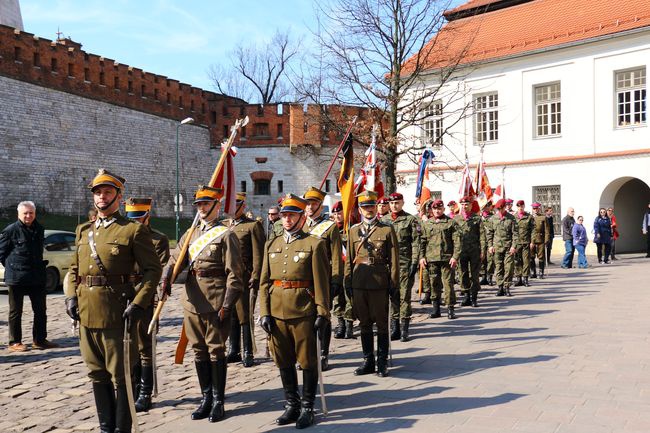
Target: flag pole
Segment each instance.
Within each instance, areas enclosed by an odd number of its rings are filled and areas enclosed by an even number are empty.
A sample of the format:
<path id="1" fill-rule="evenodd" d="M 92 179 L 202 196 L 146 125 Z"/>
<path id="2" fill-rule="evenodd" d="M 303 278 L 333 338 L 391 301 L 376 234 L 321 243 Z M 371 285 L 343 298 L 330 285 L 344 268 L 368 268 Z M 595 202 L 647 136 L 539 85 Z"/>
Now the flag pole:
<path id="1" fill-rule="evenodd" d="M 352 128 L 357 120 L 357 116 L 354 116 L 344 135 L 342 140 L 336 151 L 322 180 L 320 184 L 319 189 L 323 190 L 322 189 L 327 179 L 338 156 L 349 136 Z"/>

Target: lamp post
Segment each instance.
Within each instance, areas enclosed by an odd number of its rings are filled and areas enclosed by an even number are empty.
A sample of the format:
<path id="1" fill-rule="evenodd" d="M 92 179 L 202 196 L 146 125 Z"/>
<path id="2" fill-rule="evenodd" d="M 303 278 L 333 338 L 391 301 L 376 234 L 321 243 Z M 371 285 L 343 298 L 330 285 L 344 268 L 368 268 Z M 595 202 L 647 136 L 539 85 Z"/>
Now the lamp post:
<path id="1" fill-rule="evenodd" d="M 179 130 L 180 126 L 193 123 L 194 119 L 192 117 L 188 117 L 179 122 L 176 126 L 176 189 L 175 212 L 175 237 L 178 242 L 180 236 L 179 231 L 180 207 L 180 200 L 179 177 Z"/>

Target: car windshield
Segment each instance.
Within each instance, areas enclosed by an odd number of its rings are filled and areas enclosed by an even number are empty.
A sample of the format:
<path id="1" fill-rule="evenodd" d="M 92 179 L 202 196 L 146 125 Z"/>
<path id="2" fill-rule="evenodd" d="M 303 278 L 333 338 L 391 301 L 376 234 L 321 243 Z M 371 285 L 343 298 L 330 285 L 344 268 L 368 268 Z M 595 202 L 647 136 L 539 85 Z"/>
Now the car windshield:
<path id="1" fill-rule="evenodd" d="M 46 251 L 70 251 L 75 243 L 75 236 L 72 234 L 61 233 L 58 233 L 47 236 L 44 241 L 44 247 Z"/>

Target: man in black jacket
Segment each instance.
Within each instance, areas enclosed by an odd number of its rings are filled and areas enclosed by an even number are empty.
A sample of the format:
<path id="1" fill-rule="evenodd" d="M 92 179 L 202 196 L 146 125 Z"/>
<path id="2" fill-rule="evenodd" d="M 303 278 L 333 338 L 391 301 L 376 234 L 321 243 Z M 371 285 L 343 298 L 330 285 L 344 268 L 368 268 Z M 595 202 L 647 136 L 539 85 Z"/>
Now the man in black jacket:
<path id="1" fill-rule="evenodd" d="M 567 215 L 562 219 L 562 234 L 563 240 L 565 244 L 565 254 L 561 266 L 563 268 L 572 268 L 575 249 L 573 244 L 573 240 L 572 229 L 575 223 L 574 214 L 574 210 L 571 206 L 567 211 Z"/>
<path id="2" fill-rule="evenodd" d="M 33 341 L 32 348 L 37 349 L 46 349 L 58 346 L 46 340 L 46 316 L 45 263 L 43 259 L 44 229 L 36 220 L 36 209 L 34 203 L 30 201 L 23 201 L 18 206 L 18 220 L 6 227 L 0 235 L 0 262 L 5 268 L 5 282 L 9 289 L 9 352 L 23 352 L 29 350 L 22 342 L 22 330 L 21 323 L 24 295 L 29 296 L 34 314 L 33 333 Z"/>

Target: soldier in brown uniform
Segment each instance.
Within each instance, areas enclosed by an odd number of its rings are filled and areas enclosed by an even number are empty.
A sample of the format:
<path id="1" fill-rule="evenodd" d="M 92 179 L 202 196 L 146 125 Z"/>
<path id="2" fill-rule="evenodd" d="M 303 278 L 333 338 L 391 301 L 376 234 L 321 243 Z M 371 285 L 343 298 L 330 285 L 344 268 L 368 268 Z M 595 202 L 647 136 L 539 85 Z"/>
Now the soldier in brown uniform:
<path id="1" fill-rule="evenodd" d="M 545 215 L 542 212 L 540 203 L 535 202 L 532 204 L 534 223 L 534 228 L 532 236 L 532 242 L 530 262 L 532 271 L 532 278 L 537 278 L 537 274 L 535 264 L 535 257 L 536 255 L 539 263 L 539 279 L 545 279 L 545 263 L 546 245 L 551 241 L 550 232 L 550 227 Z"/>
<path id="2" fill-rule="evenodd" d="M 342 247 L 340 233 L 335 223 L 331 220 L 327 218 L 323 211 L 323 203 L 326 193 L 315 187 L 310 187 L 304 195 L 308 203 L 305 212 L 307 217 L 304 230 L 311 235 L 324 240 L 326 244 L 331 267 L 330 290 L 330 300 L 332 300 L 342 292 L 343 272 Z M 321 362 L 323 371 L 328 370 L 329 366 L 328 360 L 332 329 L 330 321 L 321 335 Z M 328 307 L 332 308 L 331 303 Z"/>
<path id="3" fill-rule="evenodd" d="M 253 343 L 253 325 L 252 320 L 259 287 L 259 282 L 265 238 L 263 226 L 260 222 L 245 216 L 246 202 L 246 193 L 239 191 L 236 195 L 236 211 L 234 217 L 230 222 L 230 228 L 235 234 L 239 240 L 243 271 L 242 281 L 245 288 L 236 305 L 236 314 L 232 315 L 229 352 L 227 356 L 228 363 L 242 361 L 243 367 L 250 367 L 254 365 Z M 240 351 L 240 342 L 243 338 L 243 359 Z"/>
<path id="4" fill-rule="evenodd" d="M 135 336 L 138 344 L 139 362 L 134 368 L 134 382 L 140 382 L 135 403 L 136 412 L 148 411 L 152 406 L 153 379 L 154 375 L 152 359 L 152 337 L 148 332 L 148 327 L 153 316 L 155 304 L 157 300 L 155 292 L 150 301 L 150 305 L 145 309 L 145 313 L 136 326 L 137 332 Z M 125 204 L 126 217 L 142 224 L 150 233 L 154 247 L 162 266 L 166 265 L 170 256 L 169 241 L 166 235 L 152 228 L 150 224 L 150 214 L 152 203 L 152 198 L 128 198 Z M 139 274 L 137 266 L 135 272 Z"/>
<path id="5" fill-rule="evenodd" d="M 344 286 L 349 297 L 353 299 L 354 313 L 359 320 L 364 363 L 354 371 L 354 375 L 363 375 L 375 372 L 375 360 L 373 344 L 373 323 L 377 328 L 377 375 L 384 377 L 388 375 L 387 360 L 389 347 L 388 318 L 389 297 L 399 298 L 399 281 L 400 263 L 397 237 L 392 225 L 377 220 L 376 193 L 371 191 L 365 191 L 357 196 L 359 209 L 363 220 L 349 229 L 347 247 L 347 256 L 345 264 Z"/>
<path id="6" fill-rule="evenodd" d="M 452 270 L 456 268 L 461 249 L 461 240 L 457 225 L 452 218 L 444 214 L 444 202 L 436 199 L 432 204 L 433 216 L 423 224 L 419 251 L 420 265 L 427 268 L 431 283 L 433 299 L 433 310 L 429 317 L 434 318 L 440 317 L 440 306 L 444 288 L 444 295 L 449 319 L 455 319 L 455 308 L 456 298 L 454 288 L 454 278 Z"/>
<path id="7" fill-rule="evenodd" d="M 124 324 L 126 319 L 131 333 L 151 301 L 161 274 L 160 261 L 154 249 L 150 232 L 146 227 L 126 218 L 119 213 L 119 207 L 125 182 L 123 178 L 101 169 L 89 186 L 93 194 L 94 205 L 98 211 L 97 221 L 80 224 L 76 230 L 76 252 L 73 257 L 66 285 L 66 310 L 68 315 L 80 323 L 79 333 L 81 355 L 89 369 L 101 433 L 119 433 L 130 432 L 132 423 L 126 388 L 133 385 L 125 383 L 124 359 Z M 137 291 L 134 286 L 136 279 L 133 273 L 136 264 L 141 275 Z"/>
<path id="8" fill-rule="evenodd" d="M 184 318 L 183 327 L 194 354 L 197 374 L 202 394 L 202 398 L 199 408 L 190 415 L 193 420 L 208 418 L 209 422 L 217 422 L 225 416 L 224 405 L 227 365 L 225 357 L 225 344 L 231 325 L 231 314 L 243 290 L 243 268 L 239 243 L 236 234 L 225 226 L 219 218 L 221 189 L 200 186 L 195 194 L 194 202 L 200 217 L 199 225 L 192 234 L 187 254 L 183 258 L 180 270 L 189 267 L 183 302 Z M 172 253 L 168 264 L 163 271 L 162 287 L 168 294 L 171 288 L 170 281 L 172 272 L 188 233 L 186 232 L 181 238 Z"/>
<path id="9" fill-rule="evenodd" d="M 275 422 L 280 425 L 296 422 L 296 427 L 301 429 L 314 424 L 313 409 L 318 379 L 317 333 L 323 333 L 329 320 L 329 291 L 331 274 L 326 242 L 303 231 L 307 201 L 290 193 L 281 204 L 283 234 L 266 243 L 260 283 L 260 304 L 261 326 L 270 336 L 271 353 L 279 370 L 287 403 L 284 412 Z M 303 372 L 302 399 L 299 395 L 297 373 L 295 367 L 297 361 Z"/>
<path id="10" fill-rule="evenodd" d="M 333 307 L 332 312 L 337 318 L 338 321 L 334 337 L 338 339 L 354 339 L 353 326 L 355 319 L 352 310 L 352 301 L 347 295 L 345 290 L 341 290 L 332 300 Z M 346 259 L 347 234 L 344 228 L 344 223 L 342 202 L 338 201 L 332 206 L 331 215 L 336 225 L 340 235 L 342 248 L 341 255 L 343 265 Z"/>

